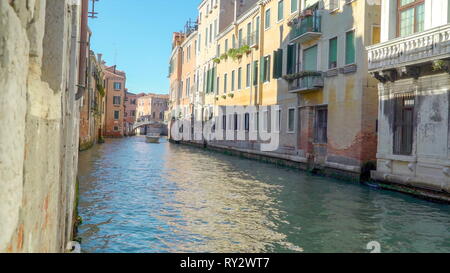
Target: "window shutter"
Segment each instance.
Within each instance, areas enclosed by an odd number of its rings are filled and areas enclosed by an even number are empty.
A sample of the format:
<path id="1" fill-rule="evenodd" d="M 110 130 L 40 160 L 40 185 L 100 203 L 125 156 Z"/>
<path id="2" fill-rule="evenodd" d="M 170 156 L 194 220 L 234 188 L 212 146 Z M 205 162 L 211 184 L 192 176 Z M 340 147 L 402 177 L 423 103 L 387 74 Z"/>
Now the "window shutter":
<path id="1" fill-rule="evenodd" d="M 293 45 L 288 45 L 287 50 L 287 74 L 292 74 L 293 72 Z"/>
<path id="2" fill-rule="evenodd" d="M 278 78 L 278 51 L 274 51 L 273 54 L 274 58 L 273 67 L 273 78 Z"/>
<path id="3" fill-rule="evenodd" d="M 282 74 L 283 64 L 283 49 L 279 48 L 281 49 L 278 49 L 277 58 L 278 56 L 277 65 L 277 70 L 278 70 L 277 74 L 278 78 L 281 77 L 282 77 L 283 73 Z"/>

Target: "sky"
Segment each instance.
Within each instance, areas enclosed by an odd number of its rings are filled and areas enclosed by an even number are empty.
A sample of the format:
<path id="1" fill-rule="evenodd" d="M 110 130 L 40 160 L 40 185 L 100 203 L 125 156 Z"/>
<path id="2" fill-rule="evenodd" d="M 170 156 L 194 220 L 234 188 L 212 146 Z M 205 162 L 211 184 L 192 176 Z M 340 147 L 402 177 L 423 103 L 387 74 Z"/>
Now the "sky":
<path id="1" fill-rule="evenodd" d="M 199 0 L 99 0 L 95 5 L 95 9 L 98 14 L 96 19 L 89 18 L 89 26 L 92 32 L 91 49 L 96 53 L 102 53 L 107 65 L 117 64 L 117 68 L 126 72 L 127 76 L 126 86 L 129 92 L 136 93 L 141 92 L 167 94 L 169 90 L 168 69 L 171 50 L 172 33 L 183 30 L 184 25 L 189 18 L 196 19 Z"/>

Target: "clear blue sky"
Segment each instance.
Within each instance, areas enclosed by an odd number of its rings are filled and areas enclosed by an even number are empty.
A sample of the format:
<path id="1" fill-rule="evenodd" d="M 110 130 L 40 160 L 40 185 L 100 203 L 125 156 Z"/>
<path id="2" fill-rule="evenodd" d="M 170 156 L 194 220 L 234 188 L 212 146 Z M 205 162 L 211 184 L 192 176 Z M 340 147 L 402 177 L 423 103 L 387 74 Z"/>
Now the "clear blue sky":
<path id="1" fill-rule="evenodd" d="M 117 64 L 119 70 L 124 70 L 127 74 L 127 81 L 126 86 L 130 92 L 139 93 L 139 92 L 168 93 L 169 88 L 168 73 L 168 64 L 171 51 L 171 41 L 173 32 L 182 30 L 186 22 L 190 18 L 194 19 L 197 15 L 197 7 L 201 0 L 101 0 L 95 4 L 98 13 L 98 19 L 89 19 L 89 26 L 93 33 L 90 47 L 97 53 L 102 53 L 107 65 Z"/>

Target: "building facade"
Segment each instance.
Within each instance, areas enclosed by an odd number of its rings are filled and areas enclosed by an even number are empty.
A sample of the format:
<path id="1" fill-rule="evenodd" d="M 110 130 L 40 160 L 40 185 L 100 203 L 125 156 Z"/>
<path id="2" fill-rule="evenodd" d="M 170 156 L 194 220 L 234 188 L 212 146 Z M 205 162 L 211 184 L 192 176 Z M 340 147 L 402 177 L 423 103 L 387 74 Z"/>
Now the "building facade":
<path id="1" fill-rule="evenodd" d="M 96 56 L 93 51 L 89 51 L 89 59 L 87 69 L 87 86 L 88 86 L 82 100 L 82 107 L 80 111 L 80 150 L 84 150 L 101 141 L 102 135 L 102 131 L 104 127 L 105 117 L 105 89 L 103 86 L 105 79 L 101 63 L 101 54 Z"/>
<path id="2" fill-rule="evenodd" d="M 134 130 L 133 129 L 133 125 L 136 121 L 137 117 L 137 105 L 138 99 L 146 94 L 142 93 L 136 94 L 126 91 L 125 104 L 125 112 L 124 116 L 125 120 L 124 123 L 125 131 L 125 135 L 130 136 L 135 134 Z"/>
<path id="3" fill-rule="evenodd" d="M 449 41 L 450 27 L 450 0 L 412 0 L 406 1 L 382 0 L 381 43 L 369 47 L 369 72 L 378 80 L 379 110 L 378 122 L 379 126 L 377 160 L 377 170 L 372 172 L 372 176 L 375 180 L 401 187 L 406 187 L 427 196 L 444 195 L 448 198 L 450 187 L 449 103 L 450 93 L 449 61 L 450 53 Z"/>
<path id="4" fill-rule="evenodd" d="M 106 92 L 105 126 L 104 135 L 106 137 L 124 137 L 125 128 L 124 124 L 125 112 L 124 102 L 125 98 L 125 92 L 126 76 L 125 72 L 118 70 L 115 65 L 113 66 L 105 66 L 103 70 L 105 74 L 105 84 L 104 84 Z"/>
<path id="5" fill-rule="evenodd" d="M 137 121 L 150 121 L 155 122 L 155 125 L 147 126 L 140 128 L 139 133 L 143 135 L 150 132 L 150 127 L 155 127 L 159 128 L 158 132 L 165 135 L 167 134 L 167 126 L 165 123 L 165 113 L 168 109 L 169 101 L 169 95 L 155 94 L 150 93 L 140 96 L 137 100 L 136 112 L 137 114 Z"/>
<path id="6" fill-rule="evenodd" d="M 198 88 L 193 100 L 195 119 L 203 122 L 214 119 L 216 124 L 215 128 L 225 132 L 243 133 L 245 140 L 222 140 L 208 141 L 208 146 L 234 150 L 293 161 L 302 168 L 323 171 L 337 176 L 344 175 L 359 179 L 366 168 L 370 168 L 376 158 L 377 134 L 376 130 L 378 105 L 375 80 L 367 74 L 367 52 L 365 47 L 379 41 L 380 1 L 367 1 L 274 0 L 270 1 L 217 1 L 217 7 L 223 7 L 222 13 L 215 10 L 215 1 L 204 1 L 199 5 L 198 43 L 196 60 Z M 266 140 L 249 138 L 251 134 L 269 133 L 278 138 L 278 146 L 270 151 L 261 153 L 261 146 Z M 263 112 L 258 114 L 220 114 L 223 106 L 252 106 Z M 189 70 L 190 66 L 180 62 L 181 76 L 185 69 Z M 205 139 L 194 134 L 193 139 Z"/>

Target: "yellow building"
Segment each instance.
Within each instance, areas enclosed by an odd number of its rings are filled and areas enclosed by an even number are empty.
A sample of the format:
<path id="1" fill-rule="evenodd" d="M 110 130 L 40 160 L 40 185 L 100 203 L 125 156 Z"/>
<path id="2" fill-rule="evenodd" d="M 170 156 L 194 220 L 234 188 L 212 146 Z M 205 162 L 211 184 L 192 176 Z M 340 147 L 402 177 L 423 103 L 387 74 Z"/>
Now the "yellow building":
<path id="1" fill-rule="evenodd" d="M 345 174 L 358 179 L 375 158 L 377 139 L 376 130 L 378 106 L 376 91 L 376 81 L 367 75 L 367 52 L 364 47 L 379 41 L 380 2 L 356 0 L 278 0 L 226 1 L 204 0 L 199 7 L 198 43 L 196 64 L 198 92 L 194 98 L 196 120 L 206 121 L 215 120 L 218 126 L 212 128 L 229 131 L 244 132 L 245 140 L 221 140 L 207 141 L 208 146 L 294 162 L 301 168 L 317 169 L 332 174 Z M 262 151 L 260 146 L 268 141 L 250 139 L 249 134 L 253 133 L 269 132 L 278 139 L 277 147 L 269 151 Z M 221 114 L 222 106 L 254 106 L 261 112 L 257 114 Z"/>

